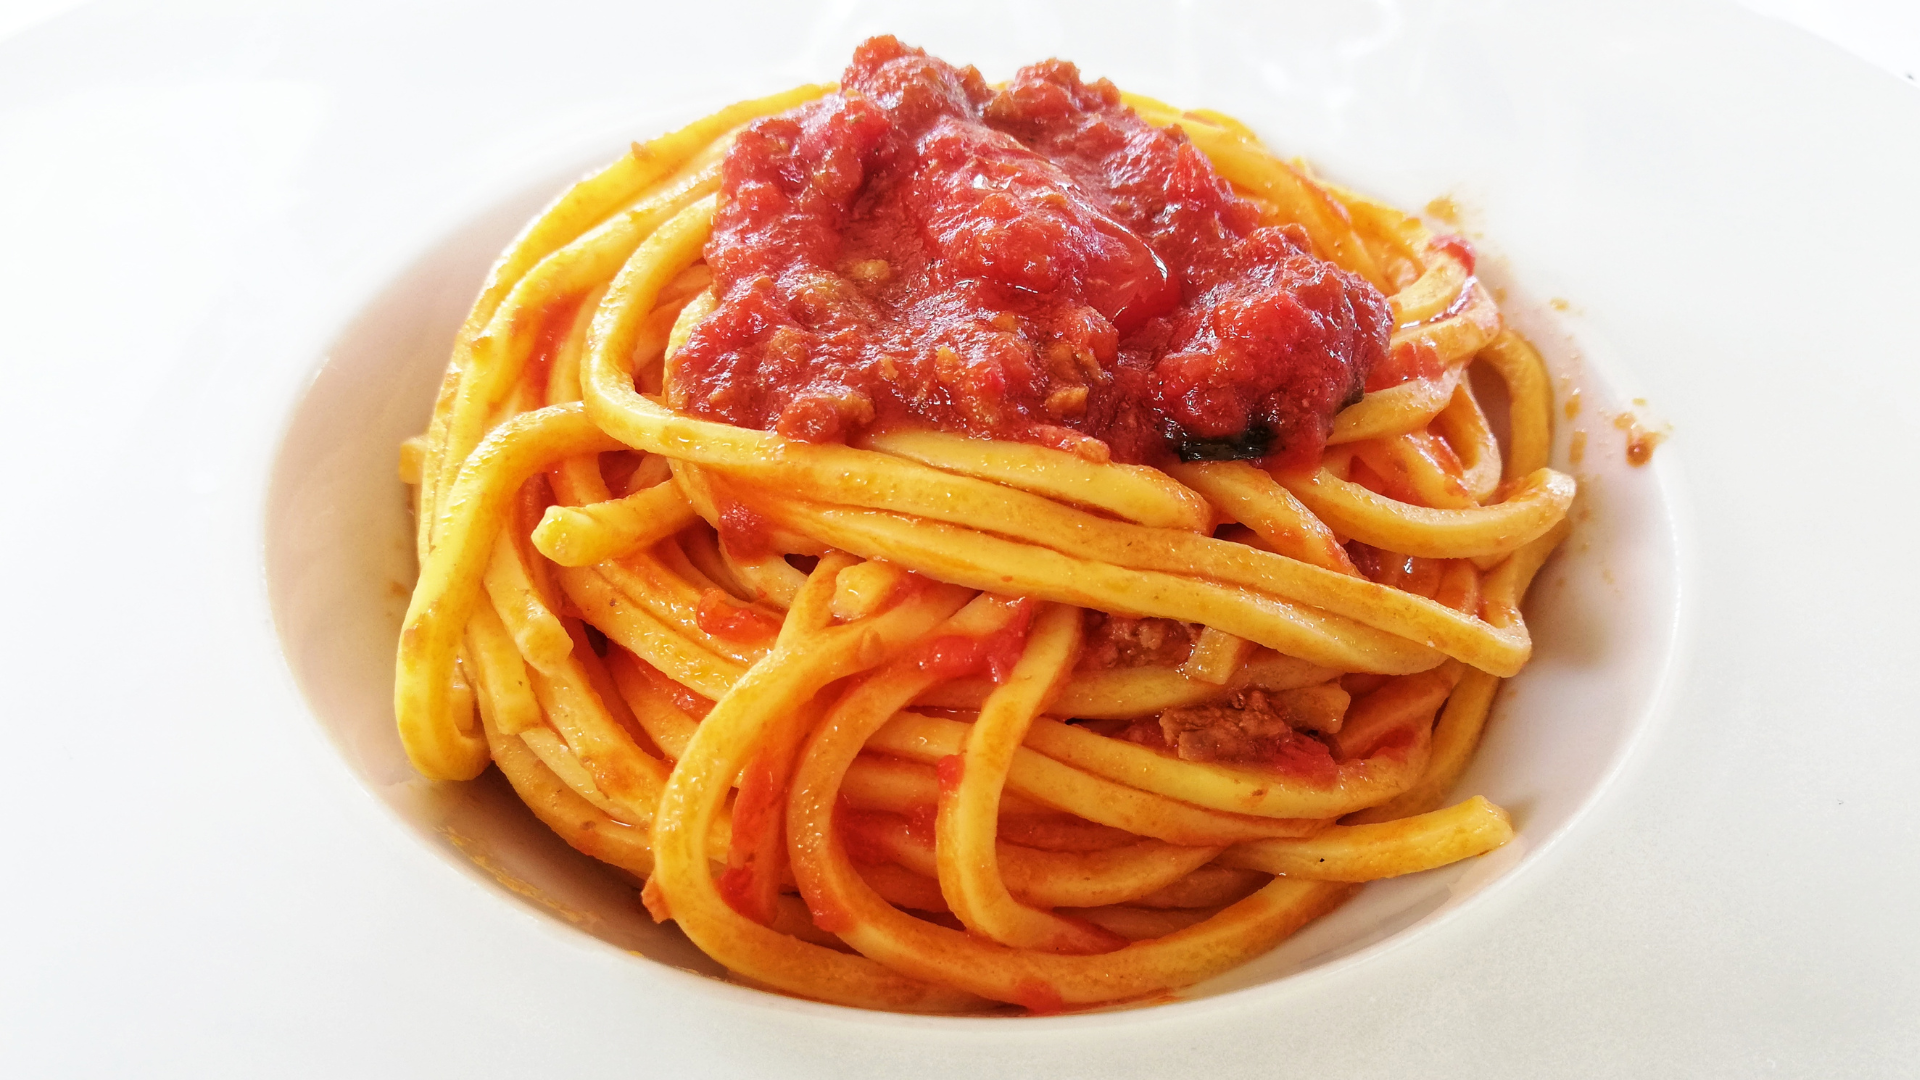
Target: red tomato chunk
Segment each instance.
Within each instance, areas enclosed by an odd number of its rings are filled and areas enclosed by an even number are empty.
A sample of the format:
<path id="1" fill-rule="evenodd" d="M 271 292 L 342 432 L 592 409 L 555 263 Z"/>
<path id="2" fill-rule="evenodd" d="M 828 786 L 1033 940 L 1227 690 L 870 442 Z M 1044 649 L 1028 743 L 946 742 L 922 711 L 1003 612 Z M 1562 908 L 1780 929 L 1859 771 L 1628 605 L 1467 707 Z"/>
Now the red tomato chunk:
<path id="1" fill-rule="evenodd" d="M 1181 458 L 1266 457 L 1305 463 L 1320 453 L 1336 411 L 1358 399 L 1370 369 L 1384 359 L 1392 320 L 1385 300 L 1367 282 L 1312 255 L 1300 229 L 1260 226 L 1256 207 L 1236 195 L 1181 133 L 1151 127 L 1124 106 L 1108 81 L 1083 82 L 1074 66 L 1054 60 L 1023 69 L 997 94 L 980 77 L 881 36 L 859 46 L 837 94 L 748 127 L 723 164 L 722 201 L 706 253 L 720 301 L 676 358 L 668 389 L 672 405 L 698 415 L 813 442 L 838 441 L 873 427 L 918 426 L 1060 446 L 1101 440 L 1116 460 L 1159 465 Z"/>

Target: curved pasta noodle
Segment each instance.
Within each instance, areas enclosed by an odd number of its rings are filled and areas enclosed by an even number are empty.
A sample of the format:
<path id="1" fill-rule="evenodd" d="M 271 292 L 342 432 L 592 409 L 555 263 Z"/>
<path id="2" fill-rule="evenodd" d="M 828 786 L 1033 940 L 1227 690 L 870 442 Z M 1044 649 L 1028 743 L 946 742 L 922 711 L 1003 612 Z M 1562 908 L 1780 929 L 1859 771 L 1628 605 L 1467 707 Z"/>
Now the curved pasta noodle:
<path id="1" fill-rule="evenodd" d="M 1387 550 L 1431 558 L 1458 558 L 1508 555 L 1549 531 L 1565 517 L 1576 489 L 1571 477 L 1544 468 L 1522 479 L 1506 501 L 1485 507 L 1464 509 L 1440 509 L 1408 504 L 1378 494 L 1350 481 L 1342 480 L 1323 469 L 1307 478 L 1284 477 L 1281 482 L 1315 513 L 1341 533 Z"/>

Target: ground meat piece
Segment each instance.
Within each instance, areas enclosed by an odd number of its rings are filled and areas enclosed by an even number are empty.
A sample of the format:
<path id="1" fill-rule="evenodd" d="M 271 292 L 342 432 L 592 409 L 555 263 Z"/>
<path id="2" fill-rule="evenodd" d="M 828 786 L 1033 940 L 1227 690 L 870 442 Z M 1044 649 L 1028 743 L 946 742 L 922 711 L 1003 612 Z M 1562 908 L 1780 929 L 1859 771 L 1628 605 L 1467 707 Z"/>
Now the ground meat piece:
<path id="1" fill-rule="evenodd" d="M 1295 737 L 1283 704 L 1263 690 L 1244 691 L 1220 703 L 1167 709 L 1158 721 L 1166 744 L 1185 760 L 1254 762 L 1269 756 L 1279 744 Z"/>
<path id="2" fill-rule="evenodd" d="M 1088 611 L 1084 646 L 1079 666 L 1086 671 L 1154 665 L 1177 666 L 1187 660 L 1200 628 L 1172 620 L 1156 618 L 1138 618 Z"/>
<path id="3" fill-rule="evenodd" d="M 1277 693 L 1256 689 L 1242 691 L 1220 702 L 1167 709 L 1156 721 L 1138 721 L 1121 737 L 1170 749 L 1186 760 L 1272 766 L 1278 763 L 1325 759 L 1332 763 L 1325 746 L 1304 731 L 1337 730 L 1349 698 L 1337 683 Z"/>

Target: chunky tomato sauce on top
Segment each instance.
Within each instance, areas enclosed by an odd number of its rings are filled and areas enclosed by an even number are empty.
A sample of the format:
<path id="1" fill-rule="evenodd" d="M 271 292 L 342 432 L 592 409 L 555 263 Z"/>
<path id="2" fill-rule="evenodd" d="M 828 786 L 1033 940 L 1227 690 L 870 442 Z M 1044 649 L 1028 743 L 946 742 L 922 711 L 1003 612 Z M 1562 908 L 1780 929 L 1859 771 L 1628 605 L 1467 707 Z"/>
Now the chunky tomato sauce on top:
<path id="1" fill-rule="evenodd" d="M 668 389 L 673 406 L 695 414 L 816 443 L 844 439 L 869 428 L 914 425 L 1041 443 L 1131 462 L 1266 456 L 1301 462 L 1317 457 L 1337 410 L 1358 399 L 1370 368 L 1385 355 L 1392 316 L 1374 287 L 1312 254 L 1300 229 L 1260 226 L 1258 208 L 1232 191 L 1180 132 L 1153 128 L 1124 106 L 1110 82 L 1083 82 L 1073 65 L 1053 60 L 1025 68 L 996 93 L 973 68 L 956 68 L 885 36 L 859 46 L 836 94 L 748 127 L 723 163 L 722 198 L 706 253 L 719 303 L 675 358 Z"/>

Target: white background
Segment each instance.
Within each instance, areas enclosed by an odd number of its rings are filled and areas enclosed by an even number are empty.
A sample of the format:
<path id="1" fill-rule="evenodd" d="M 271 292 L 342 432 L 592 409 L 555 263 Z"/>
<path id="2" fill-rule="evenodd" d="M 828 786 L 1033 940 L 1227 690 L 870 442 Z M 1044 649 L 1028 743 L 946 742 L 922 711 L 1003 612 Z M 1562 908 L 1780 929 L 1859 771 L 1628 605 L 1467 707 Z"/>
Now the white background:
<path id="1" fill-rule="evenodd" d="M 1742 6 L 1802 28 L 1920 87 L 1920 32 L 1920 4 L 1908 0 L 1739 0 Z M 85 0 L 0 0 L 0 40 L 83 6 Z"/>
<path id="2" fill-rule="evenodd" d="M 1906 80 L 1920 79 L 1920 4 L 1905 0 L 1740 0 L 1743 6 L 1807 30 Z M 0 40 L 84 5 L 82 0 L 0 0 Z"/>

